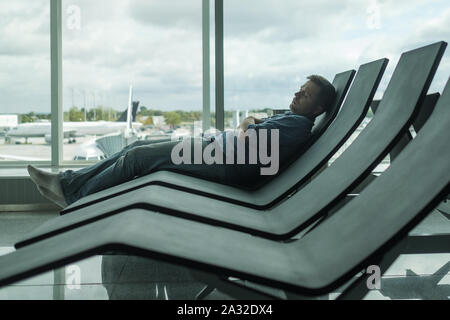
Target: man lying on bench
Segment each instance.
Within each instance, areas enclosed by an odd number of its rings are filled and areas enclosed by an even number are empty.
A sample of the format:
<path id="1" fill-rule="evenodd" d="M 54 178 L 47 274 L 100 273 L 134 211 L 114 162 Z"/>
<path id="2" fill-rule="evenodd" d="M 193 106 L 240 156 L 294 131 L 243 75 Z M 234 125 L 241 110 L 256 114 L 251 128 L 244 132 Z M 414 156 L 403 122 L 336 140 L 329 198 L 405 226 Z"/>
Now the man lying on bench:
<path id="1" fill-rule="evenodd" d="M 138 141 L 109 158 L 75 172 L 70 170 L 56 174 L 48 173 L 29 165 L 28 172 L 42 195 L 63 208 L 86 196 L 159 170 L 171 170 L 228 184 L 243 186 L 249 186 L 258 181 L 258 177 L 278 174 L 279 165 L 284 163 L 300 148 L 308 141 L 316 118 L 331 108 L 336 97 L 336 90 L 330 82 L 321 76 L 312 75 L 295 95 L 290 106 L 290 112 L 261 120 L 251 117 L 244 120 L 236 131 L 222 133 L 208 137 L 187 139 L 183 142 L 177 141 L 157 143 L 146 141 Z M 260 168 L 271 163 L 270 170 Z M 252 144 L 259 135 L 259 143 Z M 191 155 L 195 155 L 192 162 Z"/>

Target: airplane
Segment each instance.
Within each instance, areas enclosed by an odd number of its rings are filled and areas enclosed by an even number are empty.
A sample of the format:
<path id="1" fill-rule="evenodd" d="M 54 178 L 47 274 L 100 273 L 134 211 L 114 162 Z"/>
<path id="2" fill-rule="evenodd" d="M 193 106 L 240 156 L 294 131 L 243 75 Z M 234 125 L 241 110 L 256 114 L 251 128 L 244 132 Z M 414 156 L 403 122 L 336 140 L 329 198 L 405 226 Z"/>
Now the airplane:
<path id="1" fill-rule="evenodd" d="M 129 131 L 133 128 L 137 129 L 143 125 L 136 122 L 136 117 L 140 102 L 138 101 L 132 101 L 133 90 L 131 86 L 130 87 L 129 104 L 127 109 L 116 122 L 106 121 L 74 122 L 64 122 L 63 129 L 64 139 L 68 139 L 70 143 L 76 142 L 74 138 L 85 136 L 101 136 L 112 133 L 123 131 Z M 5 138 L 25 138 L 27 144 L 28 142 L 28 138 L 41 137 L 45 138 L 46 143 L 51 143 L 51 125 L 50 121 L 42 121 L 37 122 L 21 124 L 5 133 Z"/>
<path id="2" fill-rule="evenodd" d="M 129 138 L 138 134 L 135 128 L 139 128 L 143 125 L 135 122 L 140 101 L 132 101 L 133 90 L 131 85 L 127 111 L 126 110 L 116 122 L 99 121 L 91 122 L 64 122 L 64 139 L 69 139 L 69 143 L 73 142 L 75 137 L 84 136 L 95 136 L 81 144 L 77 147 L 74 153 L 73 160 L 101 160 L 107 157 L 98 144 L 98 136 L 105 137 L 119 135 Z M 5 138 L 14 137 L 18 137 L 27 139 L 30 137 L 45 137 L 46 143 L 51 144 L 51 122 L 40 121 L 40 122 L 31 123 L 19 125 L 16 130 L 6 133 Z M 28 157 L 13 155 L 0 154 L 0 160 L 19 161 L 46 161 L 44 159 L 33 157 Z"/>

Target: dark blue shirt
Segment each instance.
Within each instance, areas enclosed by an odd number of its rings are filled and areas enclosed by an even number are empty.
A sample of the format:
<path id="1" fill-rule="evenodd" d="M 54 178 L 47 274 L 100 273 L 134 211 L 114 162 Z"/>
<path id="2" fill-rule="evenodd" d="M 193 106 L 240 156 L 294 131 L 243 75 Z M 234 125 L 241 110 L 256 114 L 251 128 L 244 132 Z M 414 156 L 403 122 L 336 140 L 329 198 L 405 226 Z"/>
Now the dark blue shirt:
<path id="1" fill-rule="evenodd" d="M 311 132 L 314 124 L 309 118 L 295 114 L 291 112 L 287 112 L 284 114 L 276 115 L 266 119 L 260 124 L 249 125 L 247 129 L 254 129 L 259 137 L 259 130 L 266 128 L 268 135 L 267 147 L 270 155 L 272 151 L 270 150 L 271 142 L 270 138 L 272 129 L 279 129 L 279 156 L 280 166 L 282 167 L 299 152 L 311 136 Z M 260 165 L 249 165 L 248 148 L 246 149 L 246 165 L 227 166 L 229 182 L 236 185 L 248 186 L 257 182 L 259 174 Z M 224 153 L 226 152 L 226 144 L 234 140 L 234 147 L 235 163 L 237 163 L 236 159 L 237 151 L 237 143 L 236 132 L 224 132 L 216 138 L 222 146 Z M 250 185 L 246 185 L 248 182 Z"/>
<path id="2" fill-rule="evenodd" d="M 286 112 L 285 114 L 277 115 L 263 120 L 262 124 L 249 125 L 247 129 L 255 129 L 257 132 L 262 129 L 267 129 L 270 138 L 270 130 L 275 129 L 279 129 L 279 139 L 280 163 L 284 162 L 288 156 L 298 150 L 303 144 L 309 140 L 314 123 L 309 118 L 295 114 L 291 112 Z"/>
<path id="3" fill-rule="evenodd" d="M 297 115 L 291 112 L 287 112 L 284 114 L 276 115 L 266 119 L 265 118 L 261 124 L 252 124 L 248 126 L 248 129 L 254 129 L 259 137 L 259 130 L 266 129 L 268 134 L 268 146 L 270 149 L 270 137 L 272 129 L 278 129 L 279 131 L 280 162 L 283 162 L 284 157 L 298 150 L 310 137 L 314 122 L 303 116 Z M 219 140 L 223 151 L 226 152 L 226 145 L 233 142 L 234 138 L 234 147 L 235 155 L 237 152 L 237 143 L 236 139 L 237 131 L 228 131 L 222 133 L 217 137 L 215 139 Z"/>

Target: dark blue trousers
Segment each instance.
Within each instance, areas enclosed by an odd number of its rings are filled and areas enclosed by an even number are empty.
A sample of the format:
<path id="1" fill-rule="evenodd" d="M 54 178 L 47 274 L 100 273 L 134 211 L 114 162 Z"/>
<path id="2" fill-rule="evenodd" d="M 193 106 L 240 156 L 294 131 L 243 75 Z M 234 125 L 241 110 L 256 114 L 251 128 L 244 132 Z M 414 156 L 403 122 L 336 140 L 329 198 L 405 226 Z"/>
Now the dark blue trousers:
<path id="1" fill-rule="evenodd" d="M 203 164 L 199 165 L 189 164 L 185 164 L 177 165 L 173 164 L 171 157 L 172 150 L 180 141 L 158 143 L 154 143 L 147 141 L 137 141 L 109 158 L 101 161 L 93 165 L 77 171 L 70 170 L 60 173 L 60 179 L 62 188 L 67 204 L 69 205 L 86 196 L 132 180 L 137 177 L 141 177 L 159 170 L 169 170 L 183 172 L 187 173 L 191 175 L 216 181 L 226 183 L 225 165 L 209 165 Z M 207 146 L 210 142 L 202 139 L 203 148 Z"/>

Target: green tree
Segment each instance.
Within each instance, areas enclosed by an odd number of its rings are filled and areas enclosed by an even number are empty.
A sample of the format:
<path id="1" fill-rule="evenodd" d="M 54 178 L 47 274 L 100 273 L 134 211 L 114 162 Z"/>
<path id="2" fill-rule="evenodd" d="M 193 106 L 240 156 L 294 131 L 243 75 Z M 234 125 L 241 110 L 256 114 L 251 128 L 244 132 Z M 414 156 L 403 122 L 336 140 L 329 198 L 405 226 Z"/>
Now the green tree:
<path id="1" fill-rule="evenodd" d="M 83 112 L 76 107 L 72 107 L 69 111 L 69 121 L 72 122 L 79 122 L 84 121 L 84 112 Z"/>
<path id="2" fill-rule="evenodd" d="M 176 112 L 168 112 L 164 114 L 165 119 L 167 124 L 172 126 L 173 127 L 180 124 L 182 119 L 180 114 Z"/>
<path id="3" fill-rule="evenodd" d="M 28 123 L 33 122 L 33 120 L 29 115 L 25 114 L 21 115 L 20 116 L 20 123 Z"/>

